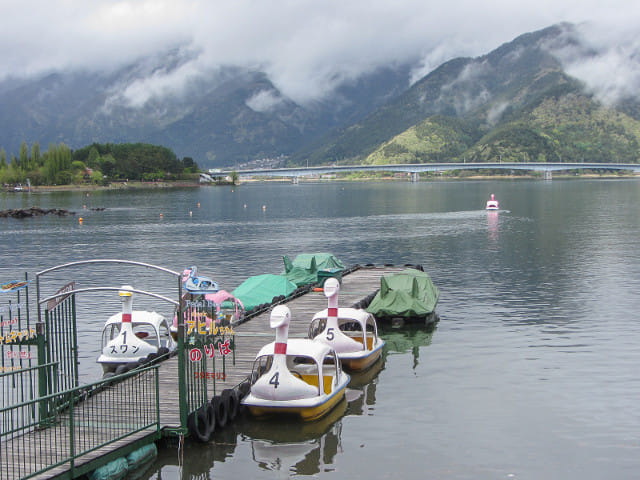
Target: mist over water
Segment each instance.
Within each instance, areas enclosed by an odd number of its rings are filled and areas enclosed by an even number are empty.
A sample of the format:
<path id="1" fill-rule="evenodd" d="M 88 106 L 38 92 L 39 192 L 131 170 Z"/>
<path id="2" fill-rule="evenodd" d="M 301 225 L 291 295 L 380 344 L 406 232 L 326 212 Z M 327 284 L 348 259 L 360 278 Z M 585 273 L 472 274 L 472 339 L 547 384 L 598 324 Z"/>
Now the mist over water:
<path id="1" fill-rule="evenodd" d="M 326 422 L 300 426 L 244 419 L 206 445 L 187 444 L 182 468 L 175 447 L 162 448 L 160 458 L 144 478 L 275 478 L 308 476 L 341 479 L 365 478 L 530 479 L 633 479 L 640 467 L 640 348 L 640 326 L 637 315 L 640 280 L 640 182 L 633 180 L 479 181 L 404 183 L 265 184 L 163 191 L 116 191 L 90 193 L 0 194 L 0 209 L 32 206 L 66 208 L 77 212 L 76 216 L 0 220 L 0 281 L 9 281 L 62 263 L 95 258 L 116 258 L 146 262 L 178 271 L 193 264 L 230 291 L 251 275 L 283 272 L 282 255 L 330 251 L 347 264 L 422 264 L 442 293 L 437 309 L 441 320 L 435 329 L 382 327 L 388 343 L 384 362 L 368 376 L 351 385 L 347 400 Z M 103 294 L 78 299 L 81 376 L 86 380 L 97 378 L 98 335 L 107 316 L 120 310 L 117 296 Z M 169 295 L 176 289 L 171 279 L 99 265 L 73 274 L 80 286 L 129 284 Z M 52 273 L 41 287 L 51 293 L 70 280 Z M 494 192 L 503 210 L 487 213 L 483 204 Z M 161 308 L 136 297 L 134 308 Z"/>

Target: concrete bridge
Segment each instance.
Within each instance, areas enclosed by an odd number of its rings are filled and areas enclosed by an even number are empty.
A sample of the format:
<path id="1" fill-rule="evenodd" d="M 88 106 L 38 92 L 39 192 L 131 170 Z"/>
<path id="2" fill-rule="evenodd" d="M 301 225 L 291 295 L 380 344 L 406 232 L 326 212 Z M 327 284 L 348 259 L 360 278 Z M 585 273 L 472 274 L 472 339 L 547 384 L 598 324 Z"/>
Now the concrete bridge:
<path id="1" fill-rule="evenodd" d="M 377 172 L 381 171 L 404 172 L 410 174 L 413 181 L 417 181 L 420 172 L 438 172 L 456 170 L 483 170 L 487 169 L 514 170 L 523 170 L 544 172 L 545 179 L 552 179 L 552 171 L 588 170 L 627 170 L 636 173 L 640 173 L 640 164 L 606 163 L 557 163 L 521 162 L 467 163 L 444 163 L 410 164 L 366 165 L 346 165 L 261 169 L 240 170 L 236 172 L 239 177 L 254 177 L 258 176 L 281 177 L 291 177 L 296 184 L 298 177 L 361 171 Z M 228 175 L 232 171 L 225 171 L 222 175 Z"/>

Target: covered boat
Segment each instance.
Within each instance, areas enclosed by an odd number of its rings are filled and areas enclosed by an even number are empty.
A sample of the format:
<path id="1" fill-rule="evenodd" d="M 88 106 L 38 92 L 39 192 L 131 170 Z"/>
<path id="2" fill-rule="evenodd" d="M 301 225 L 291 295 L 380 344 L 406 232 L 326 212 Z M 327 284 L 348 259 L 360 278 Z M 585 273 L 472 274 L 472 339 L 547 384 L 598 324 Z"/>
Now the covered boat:
<path id="1" fill-rule="evenodd" d="M 150 360 L 160 355 L 169 353 L 177 349 L 177 344 L 171 336 L 168 322 L 163 316 L 155 312 L 132 310 L 133 294 L 133 286 L 122 286 L 119 294 L 123 307 L 122 312 L 111 316 L 106 322 L 102 334 L 102 353 L 96 361 L 101 364 L 105 373 L 110 372 L 118 373 L 118 366 L 124 366 L 135 365 L 144 360 Z"/>
<path id="2" fill-rule="evenodd" d="M 232 291 L 232 294 L 241 301 L 247 311 L 251 310 L 265 303 L 269 304 L 272 303 L 274 297 L 287 297 L 296 289 L 296 285 L 283 276 L 270 274 L 263 274 L 247 278 L 241 285 Z"/>
<path id="3" fill-rule="evenodd" d="M 298 254 L 292 262 L 286 254 L 283 258 L 285 269 L 284 276 L 298 286 L 302 286 L 318 282 L 322 283 L 323 278 L 335 277 L 340 279 L 345 267 L 341 261 L 331 253 L 313 253 L 311 254 Z"/>
<path id="4" fill-rule="evenodd" d="M 416 318 L 420 319 L 431 315 L 435 310 L 439 297 L 439 291 L 427 273 L 412 268 L 408 268 L 399 273 L 381 276 L 381 287 L 366 309 L 378 319 L 399 317 L 406 319 Z"/>
<path id="5" fill-rule="evenodd" d="M 344 399 L 346 387 L 350 379 L 349 375 L 342 371 L 340 362 L 335 351 L 326 344 L 307 339 L 288 339 L 288 332 L 291 316 L 289 308 L 284 305 L 278 305 L 273 309 L 270 319 L 270 326 L 276 330 L 276 340 L 263 347 L 256 356 L 251 377 L 252 382 L 249 393 L 242 401 L 251 414 L 258 416 L 271 415 L 291 415 L 304 420 L 313 420 L 324 416 Z"/>
<path id="6" fill-rule="evenodd" d="M 315 314 L 309 328 L 309 338 L 326 344 L 334 348 L 344 367 L 352 371 L 365 370 L 375 363 L 380 358 L 385 342 L 378 335 L 376 321 L 372 314 L 362 309 L 338 307 L 338 294 L 341 286 L 336 278 L 328 278 L 324 285 L 324 293 L 328 300 L 328 308 Z"/>

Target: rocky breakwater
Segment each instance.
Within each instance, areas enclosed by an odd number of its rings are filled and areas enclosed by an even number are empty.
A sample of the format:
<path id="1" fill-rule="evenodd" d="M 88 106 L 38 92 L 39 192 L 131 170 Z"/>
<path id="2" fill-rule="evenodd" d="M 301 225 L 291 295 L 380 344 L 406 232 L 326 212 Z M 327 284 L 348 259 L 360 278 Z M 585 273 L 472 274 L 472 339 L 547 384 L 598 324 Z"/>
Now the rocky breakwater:
<path id="1" fill-rule="evenodd" d="M 11 209 L 0 211 L 0 218 L 21 218 L 34 217 L 46 215 L 53 215 L 62 216 L 75 215 L 75 212 L 57 208 L 45 209 L 35 206 L 29 208 Z"/>

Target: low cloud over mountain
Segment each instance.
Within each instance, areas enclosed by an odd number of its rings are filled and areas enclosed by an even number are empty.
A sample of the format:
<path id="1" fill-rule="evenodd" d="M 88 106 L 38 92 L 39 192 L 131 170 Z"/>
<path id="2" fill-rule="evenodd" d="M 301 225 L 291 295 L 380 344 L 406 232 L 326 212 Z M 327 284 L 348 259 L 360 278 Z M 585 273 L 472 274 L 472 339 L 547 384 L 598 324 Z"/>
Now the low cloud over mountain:
<path id="1" fill-rule="evenodd" d="M 524 32 L 567 20 L 578 23 L 579 43 L 565 45 L 556 52 L 567 73 L 580 79 L 603 101 L 612 102 L 636 95 L 638 83 L 637 34 L 640 7 L 623 2 L 605 5 L 594 1 L 555 2 L 550 0 L 530 5 L 507 2 L 478 3 L 460 0 L 432 6 L 416 0 L 357 2 L 265 2 L 144 1 L 46 2 L 30 0 L 3 6 L 3 27 L 0 31 L 0 146 L 15 153 L 21 141 L 47 143 L 63 141 L 75 149 L 89 142 L 158 141 L 203 164 L 241 161 L 260 155 L 289 154 L 318 140 L 333 128 L 341 128 L 359 120 L 455 57 L 479 57 Z M 457 99 L 459 112 L 473 108 L 489 93 L 471 89 Z M 470 70 L 458 80 L 471 85 L 471 75 L 482 73 Z"/>

